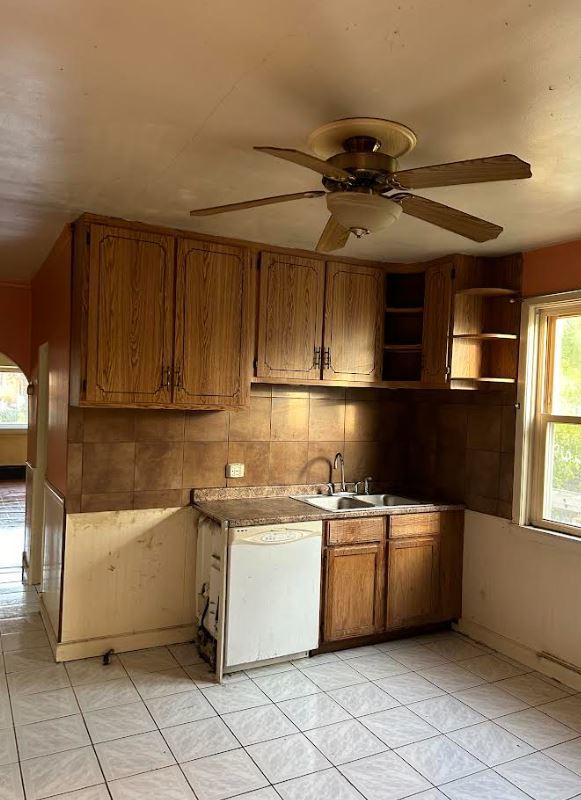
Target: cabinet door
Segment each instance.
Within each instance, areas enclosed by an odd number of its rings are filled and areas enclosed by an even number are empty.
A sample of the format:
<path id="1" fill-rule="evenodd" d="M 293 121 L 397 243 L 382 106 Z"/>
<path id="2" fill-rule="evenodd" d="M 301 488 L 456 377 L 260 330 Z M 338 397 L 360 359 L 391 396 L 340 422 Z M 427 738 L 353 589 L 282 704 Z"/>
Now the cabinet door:
<path id="1" fill-rule="evenodd" d="M 90 234 L 87 362 L 87 382 L 86 397 L 88 402 L 121 405 L 166 405 L 172 400 L 169 376 L 173 359 L 173 320 L 174 242 L 173 237 L 92 224 Z"/>
<path id="2" fill-rule="evenodd" d="M 323 378 L 327 380 L 343 380 L 353 382 L 372 382 L 381 380 L 382 364 L 383 273 L 378 269 L 346 264 L 331 263 L 327 264 L 323 372 Z"/>
<path id="3" fill-rule="evenodd" d="M 451 325 L 452 271 L 452 263 L 447 263 L 429 266 L 426 271 L 425 284 L 423 336 L 421 381 L 431 385 L 445 386 L 449 383 L 449 358 Z"/>
<path id="4" fill-rule="evenodd" d="M 178 246 L 176 293 L 174 404 L 188 407 L 240 407 L 248 402 L 251 375 L 250 312 L 250 267 L 248 253 L 240 248 L 180 238 Z"/>
<path id="5" fill-rule="evenodd" d="M 364 545 L 327 547 L 325 558 L 325 584 L 323 632 L 323 641 L 331 641 L 366 635 L 378 632 L 383 629 L 384 607 L 384 542 L 380 542 Z"/>
<path id="6" fill-rule="evenodd" d="M 306 380 L 319 380 L 321 375 L 320 352 L 322 341 L 322 331 L 325 267 L 324 262 L 280 254 L 262 253 L 260 269 L 260 293 L 259 304 L 257 376 L 267 378 L 279 377 Z"/>
<path id="7" fill-rule="evenodd" d="M 437 614 L 439 569 L 439 536 L 426 536 L 414 538 L 390 540 L 388 546 L 387 615 L 387 628 L 410 627 L 435 620 Z"/>
<path id="8" fill-rule="evenodd" d="M 463 537 L 464 513 L 460 511 L 442 512 L 442 531 L 440 539 L 440 575 L 439 579 L 440 593 L 440 601 L 439 616 L 441 620 L 446 621 L 460 618 L 462 611 L 462 582 L 463 560 Z"/>

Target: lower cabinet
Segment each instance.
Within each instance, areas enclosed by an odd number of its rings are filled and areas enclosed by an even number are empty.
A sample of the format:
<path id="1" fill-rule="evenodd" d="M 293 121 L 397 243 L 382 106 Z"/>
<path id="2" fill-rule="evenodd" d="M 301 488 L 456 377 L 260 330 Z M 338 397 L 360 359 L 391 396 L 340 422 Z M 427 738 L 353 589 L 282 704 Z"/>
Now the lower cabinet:
<path id="1" fill-rule="evenodd" d="M 323 637 L 325 641 L 331 641 L 367 635 L 383 630 L 385 583 L 384 550 L 384 541 L 372 543 L 334 546 L 327 548 L 325 555 L 325 595 L 323 629 Z"/>
<path id="2" fill-rule="evenodd" d="M 387 628 L 411 627 L 434 621 L 437 614 L 438 602 L 439 567 L 439 535 L 390 540 L 388 546 L 388 563 Z"/>
<path id="3" fill-rule="evenodd" d="M 331 521 L 326 524 L 322 597 L 322 643 L 351 639 L 457 619 L 461 614 L 462 576 L 463 511 L 446 511 Z"/>

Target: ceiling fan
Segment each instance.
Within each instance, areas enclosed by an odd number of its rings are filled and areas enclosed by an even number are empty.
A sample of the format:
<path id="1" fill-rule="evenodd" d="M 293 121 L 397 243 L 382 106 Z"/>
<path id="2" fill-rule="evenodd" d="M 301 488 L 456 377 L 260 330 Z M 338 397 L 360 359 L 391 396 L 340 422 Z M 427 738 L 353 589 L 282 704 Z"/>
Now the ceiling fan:
<path id="1" fill-rule="evenodd" d="M 509 154 L 401 170 L 397 160 L 414 149 L 417 139 L 413 131 L 400 123 L 374 118 L 347 118 L 324 124 L 311 134 L 307 142 L 315 155 L 296 150 L 273 147 L 258 147 L 254 149 L 321 173 L 324 189 L 287 194 L 189 211 L 191 216 L 204 216 L 301 199 L 324 196 L 331 215 L 316 246 L 317 251 L 329 252 L 345 246 L 351 233 L 359 237 L 381 230 L 396 221 L 404 213 L 478 242 L 494 239 L 504 230 L 500 226 L 429 199 L 401 191 L 471 183 L 531 178 L 531 166 L 514 155 Z"/>

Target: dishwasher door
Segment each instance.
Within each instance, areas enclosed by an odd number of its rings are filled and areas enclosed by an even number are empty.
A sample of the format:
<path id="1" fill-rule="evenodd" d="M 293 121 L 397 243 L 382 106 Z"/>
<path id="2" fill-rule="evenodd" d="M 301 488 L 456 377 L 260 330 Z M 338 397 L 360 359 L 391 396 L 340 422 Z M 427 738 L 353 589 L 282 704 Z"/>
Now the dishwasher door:
<path id="1" fill-rule="evenodd" d="M 321 573 L 322 521 L 234 528 L 230 530 L 228 550 L 225 648 L 225 667 L 230 668 L 305 652 L 318 647 Z"/>

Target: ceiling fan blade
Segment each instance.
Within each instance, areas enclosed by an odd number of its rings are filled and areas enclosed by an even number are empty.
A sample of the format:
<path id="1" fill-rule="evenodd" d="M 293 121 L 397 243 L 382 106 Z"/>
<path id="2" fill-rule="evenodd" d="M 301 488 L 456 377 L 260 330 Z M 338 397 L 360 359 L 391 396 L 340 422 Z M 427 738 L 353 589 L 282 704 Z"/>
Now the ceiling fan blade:
<path id="1" fill-rule="evenodd" d="M 413 189 L 435 187 L 482 182 L 523 179 L 531 177 L 531 166 L 512 154 L 505 154 L 496 156 L 428 166 L 396 172 L 390 176 L 390 183 L 397 188 L 408 189 Z"/>
<path id="2" fill-rule="evenodd" d="M 319 252 L 331 252 L 343 248 L 346 244 L 350 235 L 350 231 L 344 227 L 331 215 L 324 228 L 315 249 Z"/>
<path id="3" fill-rule="evenodd" d="M 497 238 L 504 228 L 461 211 L 422 197 L 404 194 L 392 196 L 389 199 L 399 202 L 404 213 L 475 241 L 482 242 Z"/>
<path id="4" fill-rule="evenodd" d="M 323 175 L 338 180 L 348 181 L 352 179 L 352 175 L 348 172 L 325 161 L 309 154 L 293 149 L 288 149 L 272 147 L 254 147 L 254 149 L 291 162 L 318 172 Z"/>
<path id="5" fill-rule="evenodd" d="M 246 209 L 266 205 L 276 204 L 299 199 L 320 197 L 326 193 L 322 190 L 309 191 L 273 196 L 235 203 L 193 210 L 189 212 L 191 216 L 204 216 L 218 214 L 226 212 Z"/>

